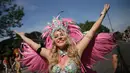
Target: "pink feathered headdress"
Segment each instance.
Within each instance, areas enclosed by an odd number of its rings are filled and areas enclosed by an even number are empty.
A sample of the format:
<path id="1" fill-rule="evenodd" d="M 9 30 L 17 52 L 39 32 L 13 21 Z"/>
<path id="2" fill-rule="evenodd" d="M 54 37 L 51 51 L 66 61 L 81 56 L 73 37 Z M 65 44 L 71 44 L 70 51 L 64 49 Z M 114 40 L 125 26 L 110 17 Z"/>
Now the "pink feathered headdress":
<path id="1" fill-rule="evenodd" d="M 82 39 L 83 35 L 80 30 L 80 27 L 76 25 L 75 25 L 74 21 L 70 18 L 61 18 L 63 19 L 59 18 L 59 14 L 56 18 L 54 17 L 51 24 L 50 22 L 49 25 L 47 25 L 43 31 L 42 36 L 42 38 L 46 38 L 45 42 L 46 44 L 46 48 L 52 48 L 52 40 L 54 31 L 58 29 L 61 29 L 67 32 L 71 39 L 76 43 Z"/>

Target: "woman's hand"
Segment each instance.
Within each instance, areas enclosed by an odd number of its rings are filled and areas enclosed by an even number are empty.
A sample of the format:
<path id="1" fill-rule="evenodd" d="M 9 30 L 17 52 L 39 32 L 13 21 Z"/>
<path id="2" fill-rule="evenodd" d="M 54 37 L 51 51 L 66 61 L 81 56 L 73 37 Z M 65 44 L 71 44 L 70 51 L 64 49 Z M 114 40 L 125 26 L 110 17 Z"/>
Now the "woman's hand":
<path id="1" fill-rule="evenodd" d="M 15 29 L 14 32 L 15 33 L 20 36 L 24 35 L 26 33 L 22 32 L 17 32 Z"/>
<path id="2" fill-rule="evenodd" d="M 110 8 L 110 4 L 105 4 L 104 7 L 103 12 L 102 10 L 101 15 L 105 15 L 108 11 Z"/>
<path id="3" fill-rule="evenodd" d="M 110 4 L 105 4 L 104 6 L 104 10 L 108 11 L 110 7 Z"/>

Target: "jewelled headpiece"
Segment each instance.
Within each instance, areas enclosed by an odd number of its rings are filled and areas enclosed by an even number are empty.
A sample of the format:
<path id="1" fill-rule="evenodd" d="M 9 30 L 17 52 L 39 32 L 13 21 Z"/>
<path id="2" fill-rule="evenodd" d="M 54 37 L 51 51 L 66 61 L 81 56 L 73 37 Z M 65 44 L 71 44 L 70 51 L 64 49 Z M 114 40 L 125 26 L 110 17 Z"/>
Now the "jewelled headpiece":
<path id="1" fill-rule="evenodd" d="M 57 29 L 61 29 L 64 30 L 67 34 L 68 32 L 68 34 L 72 39 L 74 42 L 78 42 L 80 40 L 82 40 L 80 39 L 84 36 L 83 35 L 80 30 L 80 27 L 74 24 L 76 23 L 70 18 L 60 18 L 60 15 L 56 16 L 58 17 L 53 17 L 53 19 L 51 23 L 48 23 L 48 24 L 43 31 L 42 36 L 42 38 L 46 38 L 45 45 L 46 43 L 46 48 L 52 48 L 52 39 L 55 37 L 53 35 L 54 31 L 59 30 Z"/>
<path id="2" fill-rule="evenodd" d="M 67 23 L 65 27 L 62 22 L 63 22 L 62 19 L 58 18 L 59 17 L 55 18 L 55 16 L 52 21 L 53 24 L 52 25 L 51 37 L 53 40 L 54 36 L 53 35 L 56 30 L 61 29 L 65 31 L 65 32 L 69 32 L 67 30 L 67 25 L 68 25 Z"/>

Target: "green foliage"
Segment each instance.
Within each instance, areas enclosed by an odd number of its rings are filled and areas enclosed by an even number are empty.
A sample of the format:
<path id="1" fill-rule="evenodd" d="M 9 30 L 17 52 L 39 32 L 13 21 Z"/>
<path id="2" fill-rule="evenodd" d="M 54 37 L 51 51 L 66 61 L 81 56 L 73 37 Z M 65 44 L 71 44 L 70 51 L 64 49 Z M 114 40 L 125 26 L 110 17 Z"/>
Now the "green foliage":
<path id="1" fill-rule="evenodd" d="M 83 32 L 90 30 L 93 25 L 95 22 L 96 21 L 86 21 L 85 23 L 81 23 L 77 24 L 81 29 L 82 33 Z M 104 32 L 109 32 L 110 31 L 109 28 L 105 27 L 107 26 L 101 25 L 99 29 L 98 28 L 97 33 Z"/>
<path id="2" fill-rule="evenodd" d="M 12 33 L 11 28 L 17 27 L 21 27 L 23 24 L 21 22 L 23 15 L 24 17 L 23 7 L 19 6 L 18 5 L 13 3 L 14 0 L 0 0 L 0 37 L 12 36 Z"/>
<path id="3" fill-rule="evenodd" d="M 13 39 L 11 38 L 9 39 L 7 39 L 0 42 L 0 52 L 2 56 L 10 56 L 12 53 L 12 45 Z"/>
<path id="4" fill-rule="evenodd" d="M 42 33 L 37 31 L 34 31 L 30 33 L 26 33 L 25 36 L 33 40 L 34 42 L 39 43 L 43 43 L 44 39 L 41 39 L 41 37 Z"/>

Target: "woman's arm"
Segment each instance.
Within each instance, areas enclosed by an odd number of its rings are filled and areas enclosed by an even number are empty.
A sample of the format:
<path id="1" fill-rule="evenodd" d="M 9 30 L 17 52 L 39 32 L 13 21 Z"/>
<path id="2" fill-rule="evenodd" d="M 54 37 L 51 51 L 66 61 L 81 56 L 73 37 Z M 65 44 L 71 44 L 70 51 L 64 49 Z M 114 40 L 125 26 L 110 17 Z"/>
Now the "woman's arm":
<path id="1" fill-rule="evenodd" d="M 90 30 L 91 32 L 95 33 L 100 26 L 103 20 L 106 15 L 106 14 L 110 7 L 109 4 L 105 4 L 104 7 L 103 12 L 102 10 L 101 14 L 99 18 L 94 24 Z"/>
<path id="2" fill-rule="evenodd" d="M 81 56 L 84 50 L 88 45 L 90 41 L 93 37 L 95 33 L 100 26 L 106 14 L 109 9 L 110 5 L 109 7 L 109 4 L 105 4 L 104 7 L 103 11 L 102 11 L 100 16 L 98 20 L 96 21 L 92 27 L 87 33 L 84 37 L 76 46 L 78 50 L 78 54 Z"/>
<path id="3" fill-rule="evenodd" d="M 36 43 L 29 38 L 25 36 L 23 32 L 20 33 L 16 31 L 13 31 L 20 36 L 24 41 L 25 42 L 33 49 L 36 51 L 39 50 L 37 49 L 41 47 L 41 45 Z M 46 57 L 44 58 L 48 58 L 50 50 L 49 52 L 49 50 L 45 48 L 41 48 L 40 55 Z"/>

